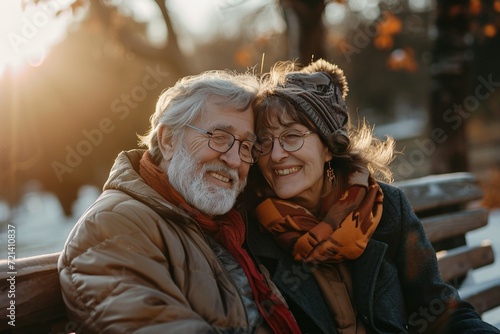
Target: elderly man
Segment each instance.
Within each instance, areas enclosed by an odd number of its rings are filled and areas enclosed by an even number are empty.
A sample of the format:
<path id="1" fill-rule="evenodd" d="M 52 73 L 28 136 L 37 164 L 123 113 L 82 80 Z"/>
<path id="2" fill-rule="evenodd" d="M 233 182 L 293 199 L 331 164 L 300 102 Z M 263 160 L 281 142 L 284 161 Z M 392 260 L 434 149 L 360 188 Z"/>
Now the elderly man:
<path id="1" fill-rule="evenodd" d="M 77 323 L 81 333 L 300 333 L 293 317 L 270 282 L 265 280 L 242 245 L 245 234 L 245 226 L 241 215 L 232 207 L 245 184 L 250 165 L 256 161 L 260 151 L 255 143 L 252 103 L 258 89 L 258 81 L 252 75 L 221 71 L 211 71 L 182 79 L 160 96 L 152 118 L 150 131 L 140 139 L 149 149 L 122 152 L 116 160 L 102 194 L 80 219 L 69 236 L 58 263 L 63 296 L 69 317 Z"/>

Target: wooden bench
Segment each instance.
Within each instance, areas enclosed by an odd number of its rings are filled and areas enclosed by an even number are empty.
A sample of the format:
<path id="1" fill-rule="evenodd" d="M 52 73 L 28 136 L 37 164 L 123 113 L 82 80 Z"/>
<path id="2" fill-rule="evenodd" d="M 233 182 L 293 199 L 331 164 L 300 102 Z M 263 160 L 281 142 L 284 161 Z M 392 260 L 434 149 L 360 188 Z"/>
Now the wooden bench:
<path id="1" fill-rule="evenodd" d="M 500 306 L 500 275 L 495 279 L 485 283 L 477 284 L 462 284 L 472 270 L 484 267 L 494 262 L 494 251 L 487 239 L 479 245 L 466 245 L 466 233 L 487 225 L 489 216 L 489 210 L 479 205 L 483 195 L 483 191 L 477 179 L 470 173 L 452 173 L 450 174 L 434 175 L 394 183 L 406 193 L 417 215 L 421 219 L 426 233 L 437 253 L 439 268 L 443 279 L 458 288 L 461 296 L 472 304 L 480 314 Z"/>
<path id="2" fill-rule="evenodd" d="M 0 261 L 0 294 L 1 298 L 0 307 L 0 333 L 68 333 L 75 330 L 73 322 L 68 321 L 66 315 L 60 287 L 57 269 L 57 261 L 60 253 L 53 253 L 19 259 L 15 260 L 15 298 L 7 298 L 11 288 L 7 279 L 11 277 L 8 268 L 8 262 L 4 260 Z M 8 308 L 11 300 L 15 300 L 15 328 L 7 322 L 10 321 Z"/>
<path id="3" fill-rule="evenodd" d="M 500 277 L 488 283 L 470 287 L 460 287 L 465 277 L 473 270 L 494 263 L 493 249 L 490 244 L 474 245 L 466 245 L 465 233 L 487 225 L 489 213 L 487 209 L 471 205 L 482 199 L 483 194 L 482 189 L 471 173 L 451 173 L 453 174 L 437 175 L 394 183 L 405 191 L 417 214 L 421 219 L 427 235 L 437 251 L 440 271 L 445 280 L 458 287 L 463 298 L 471 302 L 481 314 L 500 305 Z M 0 261 L 0 294 L 2 298 L 0 304 L 0 333 L 65 333 L 77 331 L 75 324 L 66 318 L 57 272 L 57 253 L 20 259 L 16 261 L 15 289 L 16 327 L 8 325 L 9 300 L 5 297 L 9 291 L 7 261 Z"/>

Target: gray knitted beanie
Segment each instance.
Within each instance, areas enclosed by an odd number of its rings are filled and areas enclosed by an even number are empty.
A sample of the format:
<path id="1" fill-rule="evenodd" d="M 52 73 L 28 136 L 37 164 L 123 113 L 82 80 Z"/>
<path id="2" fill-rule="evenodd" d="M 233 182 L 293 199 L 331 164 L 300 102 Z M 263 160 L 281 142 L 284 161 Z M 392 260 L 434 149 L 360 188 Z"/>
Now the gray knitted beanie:
<path id="1" fill-rule="evenodd" d="M 332 144 L 331 135 L 339 132 L 345 132 L 345 125 L 348 123 L 349 117 L 345 102 L 345 98 L 348 91 L 348 87 L 346 79 L 342 70 L 336 65 L 328 62 L 322 59 L 319 59 L 297 72 L 293 72 L 286 74 L 284 83 L 275 89 L 275 93 L 289 101 L 299 112 L 303 112 L 311 121 L 318 128 L 320 137 L 327 143 L 330 149 Z"/>

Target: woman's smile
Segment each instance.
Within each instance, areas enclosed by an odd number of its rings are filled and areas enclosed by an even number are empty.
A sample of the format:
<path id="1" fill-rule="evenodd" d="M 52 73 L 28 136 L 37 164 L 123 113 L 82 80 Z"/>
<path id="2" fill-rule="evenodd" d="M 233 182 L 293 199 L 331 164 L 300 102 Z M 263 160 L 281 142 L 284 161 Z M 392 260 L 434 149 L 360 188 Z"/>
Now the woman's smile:
<path id="1" fill-rule="evenodd" d="M 284 176 L 296 173 L 302 169 L 302 167 L 300 166 L 294 166 L 294 167 L 279 169 L 274 169 L 275 174 L 279 175 L 280 176 Z"/>

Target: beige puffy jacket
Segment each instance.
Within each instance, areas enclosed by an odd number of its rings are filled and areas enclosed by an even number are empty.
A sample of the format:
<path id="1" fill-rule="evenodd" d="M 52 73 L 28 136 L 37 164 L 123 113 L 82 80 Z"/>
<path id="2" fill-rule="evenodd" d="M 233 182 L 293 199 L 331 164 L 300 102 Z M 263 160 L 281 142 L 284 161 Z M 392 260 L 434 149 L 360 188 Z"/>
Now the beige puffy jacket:
<path id="1" fill-rule="evenodd" d="M 79 333 L 249 333 L 249 320 L 243 299 L 235 281 L 207 241 L 199 226 L 182 211 L 173 206 L 146 184 L 137 172 L 143 150 L 132 150 L 119 155 L 111 171 L 103 193 L 78 221 L 68 238 L 58 264 L 63 295 L 69 317 L 79 325 Z"/>

